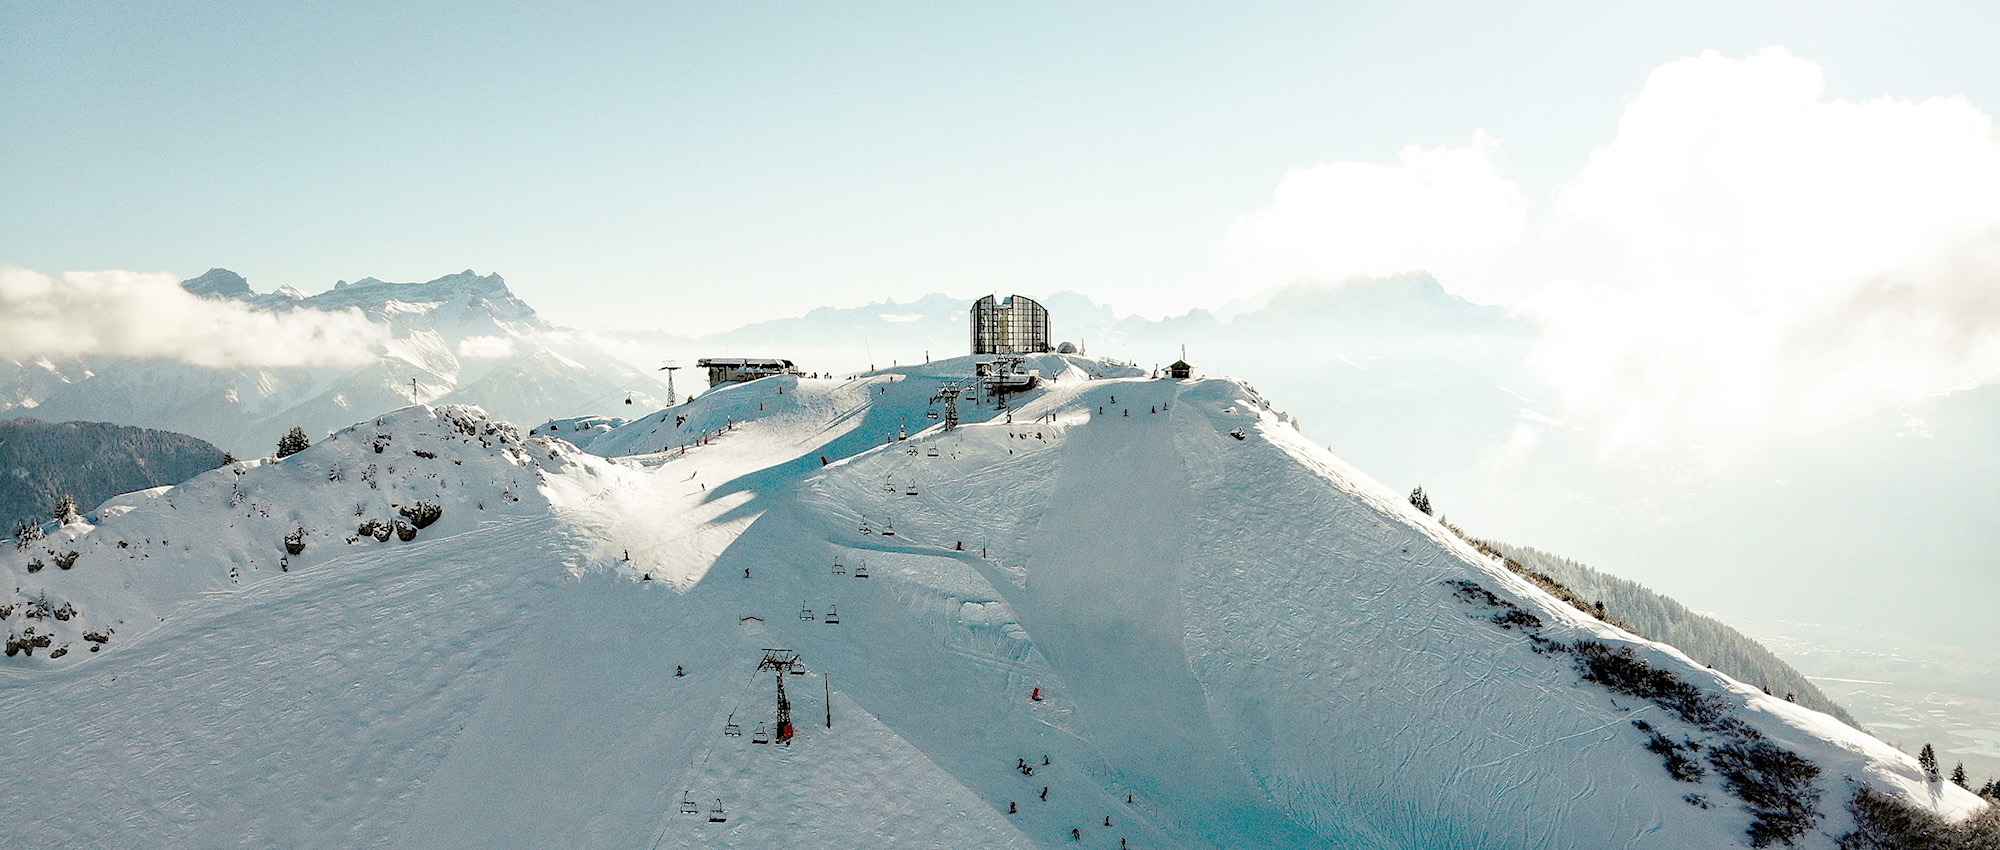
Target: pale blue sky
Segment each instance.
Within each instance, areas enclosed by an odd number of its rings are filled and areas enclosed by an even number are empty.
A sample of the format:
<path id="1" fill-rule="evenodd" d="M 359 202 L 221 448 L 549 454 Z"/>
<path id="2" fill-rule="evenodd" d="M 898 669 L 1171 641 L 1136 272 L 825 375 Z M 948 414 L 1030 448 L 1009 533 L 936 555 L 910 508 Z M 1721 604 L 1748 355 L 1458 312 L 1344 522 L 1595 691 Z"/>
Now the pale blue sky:
<path id="1" fill-rule="evenodd" d="M 1078 290 L 1128 311 L 1157 314 L 1218 301 L 1215 248 L 1235 218 L 1265 205 L 1288 168 L 1338 160 L 1392 162 L 1403 145 L 1465 147 L 1479 129 L 1502 141 L 1502 169 L 1538 208 L 1612 135 L 1623 106 L 1657 65 L 1710 48 L 1738 57 L 1778 43 L 1824 67 L 1832 98 L 1965 96 L 1990 111 L 2000 106 L 1994 6 L 1968 3 L 1542 3 L 1511 12 L 1476 3 L 1279 4 L 600 4 L 557 12 L 541 4 L 22 3 L 0 1 L 0 263 L 50 272 L 113 268 L 193 274 L 223 264 L 267 290 L 285 284 L 316 292 L 341 277 L 421 280 L 466 268 L 498 272 L 549 318 L 568 325 L 705 331 L 816 307 L 945 292 Z"/>

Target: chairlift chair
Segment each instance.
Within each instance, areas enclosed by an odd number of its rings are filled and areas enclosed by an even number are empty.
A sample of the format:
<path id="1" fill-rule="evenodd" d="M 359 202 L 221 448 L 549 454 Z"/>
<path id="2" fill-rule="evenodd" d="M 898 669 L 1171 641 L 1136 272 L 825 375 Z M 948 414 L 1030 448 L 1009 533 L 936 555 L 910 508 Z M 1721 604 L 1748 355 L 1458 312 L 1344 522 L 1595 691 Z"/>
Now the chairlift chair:
<path id="1" fill-rule="evenodd" d="M 829 611 L 822 621 L 824 623 L 830 625 L 836 625 L 840 623 L 839 616 L 837 612 L 837 603 L 830 606 Z"/>
<path id="2" fill-rule="evenodd" d="M 925 456 L 934 458 L 940 456 L 939 449 L 934 446 L 927 448 Z"/>
<path id="3" fill-rule="evenodd" d="M 846 568 L 837 556 L 833 562 L 831 569 L 832 575 L 838 576 L 847 574 Z"/>
<path id="4" fill-rule="evenodd" d="M 709 823 L 723 823 L 727 821 L 727 817 L 725 812 L 721 805 L 719 797 L 716 801 L 716 805 L 712 810 L 708 819 Z"/>
<path id="5" fill-rule="evenodd" d="M 766 725 L 760 723 L 752 734 L 752 744 L 767 745 L 770 741 L 770 735 Z"/>
<path id="6" fill-rule="evenodd" d="M 937 411 L 933 409 L 927 412 L 927 418 L 931 420 L 936 420 L 940 418 L 940 416 Z"/>
<path id="7" fill-rule="evenodd" d="M 741 737 L 742 733 L 740 725 L 733 723 L 733 712 L 726 721 L 724 735 L 731 737 Z"/>
<path id="8" fill-rule="evenodd" d="M 884 537 L 892 536 L 896 536 L 896 533 L 893 528 L 893 524 L 885 524 L 884 528 L 881 533 Z"/>
<path id="9" fill-rule="evenodd" d="M 871 577 L 864 559 L 855 569 L 853 577 L 865 579 Z"/>
<path id="10" fill-rule="evenodd" d="M 691 799 L 691 792 L 684 792 L 684 797 L 680 804 L 679 812 L 682 814 L 700 814 L 699 806 Z"/>
<path id="11" fill-rule="evenodd" d="M 917 488 L 912 482 L 903 492 L 904 495 L 912 496 L 920 494 Z"/>
<path id="12" fill-rule="evenodd" d="M 805 607 L 802 602 L 802 607 L 798 618 L 803 621 L 811 621 L 815 619 L 813 611 L 810 607 Z"/>

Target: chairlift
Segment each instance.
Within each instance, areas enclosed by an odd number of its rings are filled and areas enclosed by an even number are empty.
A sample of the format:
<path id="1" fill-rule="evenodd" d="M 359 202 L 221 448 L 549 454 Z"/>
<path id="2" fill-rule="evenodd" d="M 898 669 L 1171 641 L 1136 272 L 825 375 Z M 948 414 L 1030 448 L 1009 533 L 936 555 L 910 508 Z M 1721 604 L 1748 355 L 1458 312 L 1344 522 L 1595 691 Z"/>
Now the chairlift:
<path id="1" fill-rule="evenodd" d="M 691 792 L 684 792 L 684 797 L 680 804 L 679 812 L 682 814 L 699 814 L 700 810 L 698 806 L 691 798 Z"/>
<path id="2" fill-rule="evenodd" d="M 926 453 L 927 457 L 935 458 L 941 456 L 938 448 L 934 446 L 927 448 Z"/>
<path id="3" fill-rule="evenodd" d="M 939 413 L 935 409 L 927 411 L 927 418 L 931 420 L 938 420 L 940 417 Z"/>
<path id="4" fill-rule="evenodd" d="M 853 577 L 858 578 L 867 578 L 871 577 L 864 559 L 855 569 Z"/>
<path id="5" fill-rule="evenodd" d="M 733 712 L 726 721 L 724 735 L 731 737 L 742 737 L 742 732 L 740 725 L 733 723 Z"/>
<path id="6" fill-rule="evenodd" d="M 889 537 L 896 536 L 896 533 L 893 528 L 893 524 L 885 524 L 884 528 L 881 532 L 882 536 Z"/>
<path id="7" fill-rule="evenodd" d="M 718 798 L 715 806 L 710 813 L 708 820 L 711 823 L 723 823 L 727 821 L 726 813 L 722 807 L 720 799 Z"/>
<path id="8" fill-rule="evenodd" d="M 912 482 L 903 492 L 904 495 L 912 496 L 920 494 L 917 488 Z"/>
<path id="9" fill-rule="evenodd" d="M 873 533 L 870 526 L 864 521 L 859 527 L 860 534 L 871 534 Z"/>
<path id="10" fill-rule="evenodd" d="M 847 574 L 846 568 L 837 556 L 834 560 L 831 568 L 832 574 L 838 576 Z"/>
<path id="11" fill-rule="evenodd" d="M 803 604 L 798 618 L 803 621 L 811 621 L 815 619 L 813 611 L 810 607 L 804 607 Z"/>
<path id="12" fill-rule="evenodd" d="M 765 724 L 760 723 L 754 731 L 752 735 L 751 743 L 761 745 L 768 745 L 770 742 L 770 734 Z"/>
<path id="13" fill-rule="evenodd" d="M 800 659 L 794 658 L 788 666 L 788 671 L 791 675 L 802 676 L 807 674 L 807 669 Z"/>
<path id="14" fill-rule="evenodd" d="M 823 619 L 824 623 L 830 625 L 836 625 L 840 623 L 839 616 L 837 612 L 837 603 L 830 606 L 829 612 Z"/>

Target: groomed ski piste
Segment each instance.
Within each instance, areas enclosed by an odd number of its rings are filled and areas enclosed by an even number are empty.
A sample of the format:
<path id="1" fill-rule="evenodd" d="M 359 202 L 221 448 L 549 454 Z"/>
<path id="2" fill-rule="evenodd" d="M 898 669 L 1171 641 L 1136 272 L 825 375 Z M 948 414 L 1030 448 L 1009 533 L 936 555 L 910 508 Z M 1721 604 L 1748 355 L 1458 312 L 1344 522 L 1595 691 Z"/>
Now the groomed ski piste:
<path id="1" fill-rule="evenodd" d="M 1749 845 L 1753 814 L 1717 752 L 1790 753 L 1817 770 L 1787 793 L 1812 798 L 1794 846 L 1829 849 L 1852 825 L 1845 801 L 1861 785 L 1958 818 L 1986 805 L 1886 744 L 1590 617 L 1527 583 L 1299 433 L 1250 389 L 1229 379 L 1164 380 L 1084 357 L 1030 357 L 1045 380 L 1006 403 L 960 395 L 950 429 L 943 394 L 973 389 L 968 358 L 838 380 L 779 377 L 732 385 L 596 435 L 591 454 L 460 407 L 413 407 L 365 421 L 285 460 L 238 463 L 173 487 L 128 495 L 1 555 L 9 639 L 27 642 L 0 665 L 0 847 L 867 848 L 1713 848 Z M 1618 658 L 1689 687 L 1650 692 L 1585 679 L 1586 658 Z M 1702 768 L 1692 782 L 1670 776 L 1662 756 L 1679 753 Z M 789 743 L 776 724 L 780 680 L 793 712 Z"/>

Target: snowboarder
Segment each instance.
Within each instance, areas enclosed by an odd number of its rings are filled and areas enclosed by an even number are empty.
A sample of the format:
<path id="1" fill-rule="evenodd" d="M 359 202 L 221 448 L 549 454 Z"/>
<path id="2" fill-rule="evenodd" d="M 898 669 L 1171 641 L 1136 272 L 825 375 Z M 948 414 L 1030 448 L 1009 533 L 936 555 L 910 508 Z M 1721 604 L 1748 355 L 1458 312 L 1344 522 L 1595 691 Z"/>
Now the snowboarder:
<path id="1" fill-rule="evenodd" d="M 1045 802 L 1048 794 L 1049 787 L 1045 786 L 1040 792 L 1040 798 Z"/>
<path id="2" fill-rule="evenodd" d="M 1009 814 L 1014 814 L 1018 813 L 1018 810 L 1016 802 L 1010 800 L 1009 809 Z"/>
<path id="3" fill-rule="evenodd" d="M 685 675 L 683 666 L 677 665 L 675 675 L 677 678 L 686 676 Z"/>
<path id="4" fill-rule="evenodd" d="M 1110 815 L 1106 815 L 1104 819 L 1104 826 L 1108 827 L 1112 826 Z"/>
<path id="5" fill-rule="evenodd" d="M 751 569 L 747 567 L 744 570 L 744 577 L 747 579 L 751 578 Z"/>

